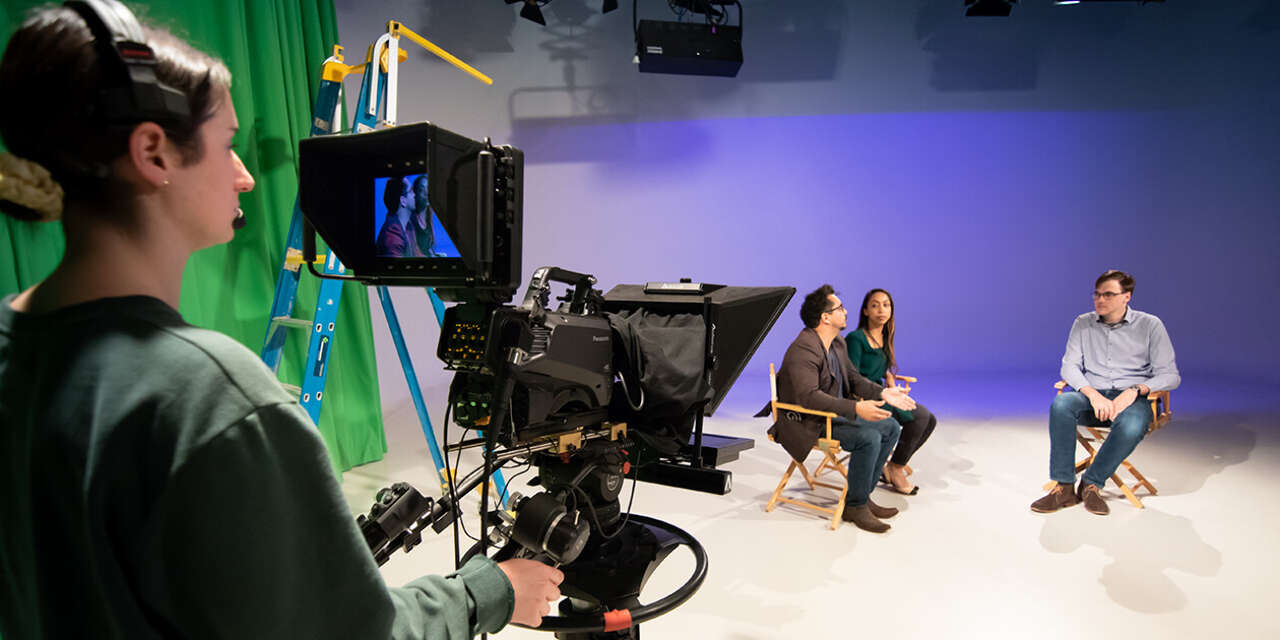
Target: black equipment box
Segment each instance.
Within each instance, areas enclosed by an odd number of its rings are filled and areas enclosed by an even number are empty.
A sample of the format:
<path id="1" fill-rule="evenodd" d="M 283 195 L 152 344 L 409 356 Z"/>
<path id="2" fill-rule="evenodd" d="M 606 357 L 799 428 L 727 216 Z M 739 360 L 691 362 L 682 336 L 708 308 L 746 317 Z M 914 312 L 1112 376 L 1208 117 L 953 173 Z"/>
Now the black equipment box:
<path id="1" fill-rule="evenodd" d="M 736 77 L 743 61 L 742 44 L 742 31 L 739 26 L 711 25 L 705 23 L 640 20 L 637 35 L 637 53 L 640 72 Z"/>

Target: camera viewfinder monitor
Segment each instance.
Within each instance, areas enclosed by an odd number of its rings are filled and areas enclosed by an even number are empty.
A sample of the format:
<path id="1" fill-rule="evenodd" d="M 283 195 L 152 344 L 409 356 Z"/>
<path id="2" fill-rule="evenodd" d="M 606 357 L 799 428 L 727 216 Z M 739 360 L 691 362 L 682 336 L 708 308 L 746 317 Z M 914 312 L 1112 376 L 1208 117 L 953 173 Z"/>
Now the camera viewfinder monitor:
<path id="1" fill-rule="evenodd" d="M 369 132 L 311 137 L 300 142 L 300 207 L 307 221 L 355 278 L 367 284 L 434 287 L 444 300 L 462 297 L 507 301 L 520 284 L 523 154 L 519 149 L 467 138 L 425 122 Z"/>

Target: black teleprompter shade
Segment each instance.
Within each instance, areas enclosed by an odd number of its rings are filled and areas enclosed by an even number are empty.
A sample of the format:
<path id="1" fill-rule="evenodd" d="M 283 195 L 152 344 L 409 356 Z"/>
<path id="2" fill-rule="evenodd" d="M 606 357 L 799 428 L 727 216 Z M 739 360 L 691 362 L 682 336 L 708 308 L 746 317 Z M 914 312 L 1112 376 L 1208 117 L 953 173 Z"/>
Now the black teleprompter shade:
<path id="1" fill-rule="evenodd" d="M 712 397 L 704 409 L 704 416 L 712 415 L 795 293 L 795 287 L 752 287 L 703 284 L 691 293 L 645 293 L 646 285 L 619 284 L 605 294 L 604 310 L 612 312 L 642 308 L 652 313 L 681 313 L 702 315 L 707 310 L 715 333 L 710 352 L 715 366 L 711 371 Z"/>

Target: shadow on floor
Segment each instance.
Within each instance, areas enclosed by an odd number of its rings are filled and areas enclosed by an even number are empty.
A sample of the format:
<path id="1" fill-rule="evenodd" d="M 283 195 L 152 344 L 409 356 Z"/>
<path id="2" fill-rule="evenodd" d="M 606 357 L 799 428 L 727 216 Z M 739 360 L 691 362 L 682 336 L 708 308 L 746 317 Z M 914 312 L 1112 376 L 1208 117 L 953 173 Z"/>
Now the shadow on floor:
<path id="1" fill-rule="evenodd" d="M 1158 498 L 1147 498 L 1145 491 L 1138 491 L 1147 508 L 1132 509 L 1110 483 L 1105 494 L 1112 499 L 1112 515 L 1107 518 L 1083 516 L 1079 512 L 1046 518 L 1040 541 L 1047 550 L 1067 554 L 1083 546 L 1095 546 L 1114 560 L 1103 568 L 1099 581 L 1113 601 L 1131 610 L 1146 613 L 1162 613 L 1184 609 L 1188 598 L 1167 574 L 1173 569 L 1202 577 L 1214 577 L 1223 565 L 1221 552 L 1203 541 L 1190 519 L 1157 510 Z M 1167 427 L 1147 437 L 1130 459 L 1153 482 L 1162 497 L 1190 494 L 1201 490 L 1210 478 L 1248 460 L 1258 441 L 1258 433 L 1272 422 L 1269 417 L 1243 414 L 1176 415 Z"/>
<path id="2" fill-rule="evenodd" d="M 1194 415 L 1176 414 L 1165 428 L 1148 435 L 1135 451 L 1130 461 L 1145 475 L 1152 478 L 1160 495 L 1171 496 L 1192 493 L 1202 488 L 1209 478 L 1222 472 L 1228 467 L 1246 462 L 1257 444 L 1259 430 L 1274 428 L 1274 417 L 1243 414 L 1214 414 Z M 1145 449 L 1152 460 L 1149 465 L 1142 462 Z"/>
<path id="3" fill-rule="evenodd" d="M 1184 609 L 1187 604 L 1187 596 L 1170 577 L 1169 572 L 1175 570 L 1201 577 L 1213 577 L 1222 567 L 1222 553 L 1205 542 L 1195 530 L 1190 519 L 1147 508 L 1126 513 L 1113 513 L 1109 519 L 1092 516 L 1077 507 L 1071 514 L 1063 513 L 1046 518 L 1039 540 L 1045 549 L 1057 553 L 1071 553 L 1083 546 L 1095 546 L 1113 560 L 1102 569 L 1099 580 L 1112 600 L 1125 608 L 1142 613 L 1164 613 Z"/>

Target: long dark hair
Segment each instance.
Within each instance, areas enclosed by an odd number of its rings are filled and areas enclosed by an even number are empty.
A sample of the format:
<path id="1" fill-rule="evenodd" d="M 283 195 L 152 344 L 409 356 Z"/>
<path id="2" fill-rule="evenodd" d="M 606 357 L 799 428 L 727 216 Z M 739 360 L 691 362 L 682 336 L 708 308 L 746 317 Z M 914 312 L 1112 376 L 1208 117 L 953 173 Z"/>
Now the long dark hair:
<path id="1" fill-rule="evenodd" d="M 895 326 L 896 306 L 891 295 L 886 289 L 874 288 L 866 293 L 859 309 L 858 329 L 869 333 L 869 319 L 865 312 L 873 295 L 877 293 L 883 293 L 889 300 L 891 312 L 889 319 L 881 330 L 881 341 L 888 361 L 887 370 L 892 373 L 897 373 L 897 366 L 893 343 L 896 330 Z"/>

